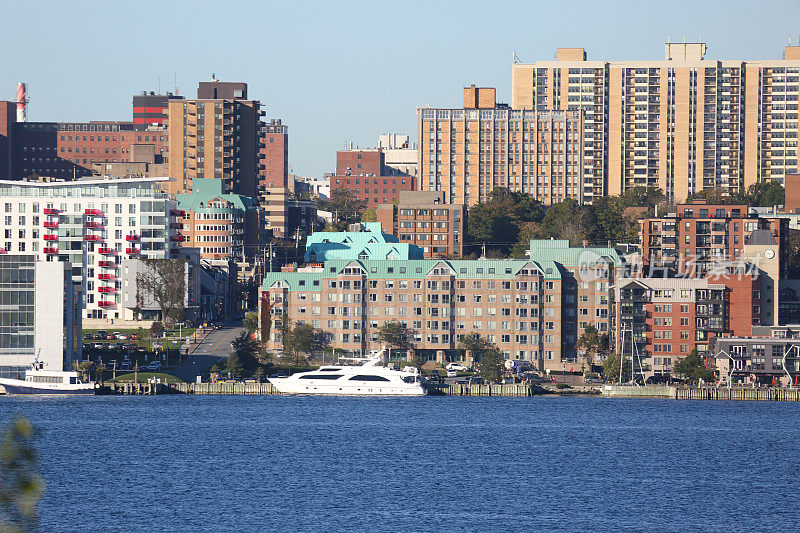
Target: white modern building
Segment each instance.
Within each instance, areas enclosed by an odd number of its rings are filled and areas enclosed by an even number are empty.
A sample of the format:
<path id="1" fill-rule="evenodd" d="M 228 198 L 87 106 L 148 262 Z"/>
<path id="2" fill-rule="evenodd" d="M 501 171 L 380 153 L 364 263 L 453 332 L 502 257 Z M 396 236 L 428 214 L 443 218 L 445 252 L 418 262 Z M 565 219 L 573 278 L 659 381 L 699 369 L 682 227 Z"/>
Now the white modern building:
<path id="1" fill-rule="evenodd" d="M 69 266 L 63 262 L 47 262 L 38 260 L 34 254 L 0 254 L 0 378 L 18 378 L 37 357 L 46 370 L 71 369 L 72 362 L 81 358 L 81 323 L 80 300 L 72 282 Z"/>
<path id="2" fill-rule="evenodd" d="M 409 136 L 404 134 L 389 133 L 379 135 L 378 147 L 383 151 L 385 165 L 396 170 L 401 174 L 411 176 L 417 179 L 418 175 L 417 146 L 410 142 Z"/>
<path id="3" fill-rule="evenodd" d="M 84 302 L 83 317 L 93 319 L 119 319 L 123 317 L 120 304 L 118 271 L 121 261 L 126 258 L 168 258 L 180 239 L 180 224 L 174 200 L 159 190 L 158 185 L 170 179 L 162 178 L 84 179 L 73 181 L 0 181 L 0 216 L 4 222 L 0 242 L 0 248 L 7 253 L 32 253 L 38 260 L 67 262 L 71 265 L 73 282 L 81 284 Z"/>

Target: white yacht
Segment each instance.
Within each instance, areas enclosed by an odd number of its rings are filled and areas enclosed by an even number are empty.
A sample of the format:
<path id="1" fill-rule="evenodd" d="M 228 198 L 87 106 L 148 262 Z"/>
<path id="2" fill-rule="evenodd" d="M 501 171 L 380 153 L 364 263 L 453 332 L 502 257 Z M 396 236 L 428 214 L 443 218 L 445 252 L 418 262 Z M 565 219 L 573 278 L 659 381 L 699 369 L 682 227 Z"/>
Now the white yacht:
<path id="1" fill-rule="evenodd" d="M 38 362 L 38 358 L 25 373 L 24 379 L 0 378 L 0 389 L 4 389 L 7 394 L 95 394 L 95 384 L 91 382 L 85 383 L 81 382 L 77 372 L 71 372 L 56 370 L 43 370 L 43 364 Z"/>
<path id="2" fill-rule="evenodd" d="M 426 394 L 426 389 L 422 386 L 418 369 L 406 366 L 403 370 L 396 370 L 379 365 L 386 346 L 376 355 L 362 360 L 362 364 L 356 366 L 344 365 L 327 365 L 313 371 L 297 373 L 285 378 L 269 378 L 270 382 L 282 393 L 293 394 L 341 395 L 394 396 L 420 396 Z"/>

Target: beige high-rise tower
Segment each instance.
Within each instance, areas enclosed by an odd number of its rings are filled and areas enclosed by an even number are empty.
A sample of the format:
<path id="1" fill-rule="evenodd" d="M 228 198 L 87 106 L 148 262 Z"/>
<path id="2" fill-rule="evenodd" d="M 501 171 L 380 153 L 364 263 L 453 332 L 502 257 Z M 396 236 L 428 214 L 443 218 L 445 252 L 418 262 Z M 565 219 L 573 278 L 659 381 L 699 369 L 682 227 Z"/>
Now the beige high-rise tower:
<path id="1" fill-rule="evenodd" d="M 758 181 L 783 181 L 784 175 L 798 172 L 797 146 L 800 46 L 786 46 L 782 59 L 755 61 L 733 60 L 706 60 L 706 43 L 667 42 L 663 61 L 589 61 L 583 48 L 558 48 L 554 61 L 540 61 L 530 64 L 515 63 L 512 68 L 512 110 L 584 110 L 582 200 L 588 202 L 603 194 L 618 194 L 636 186 L 660 187 L 670 198 L 681 201 L 691 194 L 704 189 L 720 189 L 729 193 L 741 190 Z"/>

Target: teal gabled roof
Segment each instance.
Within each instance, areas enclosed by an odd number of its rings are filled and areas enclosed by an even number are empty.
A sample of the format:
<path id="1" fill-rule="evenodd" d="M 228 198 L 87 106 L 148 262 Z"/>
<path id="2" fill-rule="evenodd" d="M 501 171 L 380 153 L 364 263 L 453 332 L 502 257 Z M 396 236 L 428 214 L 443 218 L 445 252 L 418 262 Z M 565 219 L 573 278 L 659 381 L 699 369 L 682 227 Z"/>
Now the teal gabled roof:
<path id="1" fill-rule="evenodd" d="M 422 248 L 409 243 L 400 243 L 395 236 L 383 232 L 381 222 L 361 223 L 362 231 L 346 232 L 315 232 L 306 239 L 306 252 L 304 258 L 306 262 L 320 262 L 337 259 L 348 260 L 358 259 L 360 255 L 365 255 L 370 259 L 386 259 L 390 258 L 398 260 L 421 259 L 424 254 Z"/>
<path id="2" fill-rule="evenodd" d="M 372 279 L 423 279 L 433 274 L 435 268 L 448 268 L 457 279 L 487 279 L 510 280 L 519 275 L 522 270 L 528 269 L 530 264 L 548 280 L 561 280 L 561 274 L 556 264 L 551 261 L 534 261 L 526 259 L 491 260 L 467 260 L 423 259 L 421 260 L 331 260 L 324 263 L 321 272 L 291 272 L 287 273 L 279 272 L 267 274 L 263 279 L 262 288 L 268 291 L 277 280 L 286 284 L 290 290 L 319 290 L 325 279 L 337 278 L 344 268 L 360 267 Z"/>
<path id="3" fill-rule="evenodd" d="M 176 194 L 178 209 L 185 210 L 192 210 L 203 209 L 207 207 L 208 202 L 218 198 L 226 202 L 230 203 L 233 208 L 244 210 L 248 210 L 254 208 L 255 204 L 252 198 L 240 195 L 223 193 L 223 183 L 221 179 L 213 178 L 200 178 L 192 180 L 192 193 Z"/>
<path id="4" fill-rule="evenodd" d="M 570 247 L 568 240 L 530 240 L 530 259 L 538 261 L 553 261 L 567 268 L 572 268 L 589 265 L 600 259 L 604 259 L 617 267 L 622 266 L 622 261 L 616 249 L 609 247 Z"/>

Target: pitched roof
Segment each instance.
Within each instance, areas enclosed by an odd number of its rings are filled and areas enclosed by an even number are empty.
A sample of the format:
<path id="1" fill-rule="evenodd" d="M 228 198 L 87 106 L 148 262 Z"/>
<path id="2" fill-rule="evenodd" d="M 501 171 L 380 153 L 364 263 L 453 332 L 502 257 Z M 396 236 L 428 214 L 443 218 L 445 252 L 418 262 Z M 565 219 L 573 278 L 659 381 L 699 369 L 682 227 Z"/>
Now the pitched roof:
<path id="1" fill-rule="evenodd" d="M 774 237 L 770 231 L 766 229 L 758 229 L 753 231 L 750 235 L 746 237 L 745 244 L 750 245 L 778 245 Z"/>
<path id="2" fill-rule="evenodd" d="M 213 200 L 218 198 L 231 204 L 234 209 L 247 210 L 253 208 L 255 204 L 252 198 L 240 195 L 223 193 L 223 183 L 221 179 L 213 178 L 193 179 L 191 193 L 176 194 L 177 204 L 179 209 L 188 210 L 194 210 L 206 208 L 208 203 Z"/>
<path id="3" fill-rule="evenodd" d="M 530 240 L 530 258 L 539 261 L 553 261 L 568 268 L 589 265 L 595 263 L 602 258 L 616 267 L 623 265 L 617 250 L 612 247 L 570 247 L 568 240 Z"/>

